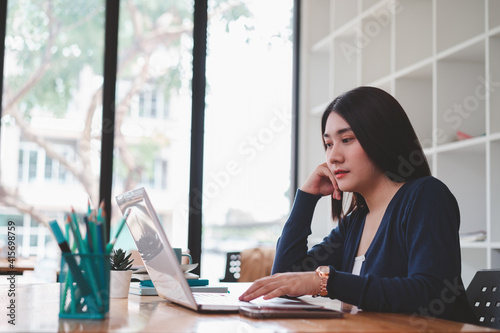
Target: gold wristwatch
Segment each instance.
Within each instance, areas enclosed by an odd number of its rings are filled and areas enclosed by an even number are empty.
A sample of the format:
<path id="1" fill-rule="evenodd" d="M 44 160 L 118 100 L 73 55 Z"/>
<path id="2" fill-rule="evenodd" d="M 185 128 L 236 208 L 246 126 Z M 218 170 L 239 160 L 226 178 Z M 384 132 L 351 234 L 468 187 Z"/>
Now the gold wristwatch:
<path id="1" fill-rule="evenodd" d="M 316 272 L 320 278 L 320 291 L 319 296 L 323 296 L 323 297 L 328 295 L 327 286 L 327 282 L 329 277 L 330 271 L 330 267 L 328 266 L 319 266 L 316 270 Z"/>

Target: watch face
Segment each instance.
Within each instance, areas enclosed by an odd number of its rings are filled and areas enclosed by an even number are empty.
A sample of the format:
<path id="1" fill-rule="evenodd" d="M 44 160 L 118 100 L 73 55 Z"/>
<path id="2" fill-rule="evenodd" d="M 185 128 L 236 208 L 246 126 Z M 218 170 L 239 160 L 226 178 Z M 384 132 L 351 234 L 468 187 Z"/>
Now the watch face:
<path id="1" fill-rule="evenodd" d="M 329 274 L 330 272 L 330 267 L 328 266 L 321 266 L 317 269 L 322 273 L 325 274 Z"/>

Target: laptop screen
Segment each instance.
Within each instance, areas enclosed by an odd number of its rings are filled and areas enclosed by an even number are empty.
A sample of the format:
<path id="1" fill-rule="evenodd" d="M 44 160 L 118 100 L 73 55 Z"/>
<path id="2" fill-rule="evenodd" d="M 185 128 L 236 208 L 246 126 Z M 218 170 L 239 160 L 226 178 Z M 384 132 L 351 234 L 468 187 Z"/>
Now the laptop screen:
<path id="1" fill-rule="evenodd" d="M 138 188 L 138 189 L 126 192 L 117 196 L 116 200 L 122 214 L 130 207 L 130 212 L 127 220 L 127 224 L 139 252 L 144 262 L 145 267 L 159 295 L 167 299 L 196 310 L 197 306 L 183 272 L 172 249 L 155 211 L 144 188 Z"/>

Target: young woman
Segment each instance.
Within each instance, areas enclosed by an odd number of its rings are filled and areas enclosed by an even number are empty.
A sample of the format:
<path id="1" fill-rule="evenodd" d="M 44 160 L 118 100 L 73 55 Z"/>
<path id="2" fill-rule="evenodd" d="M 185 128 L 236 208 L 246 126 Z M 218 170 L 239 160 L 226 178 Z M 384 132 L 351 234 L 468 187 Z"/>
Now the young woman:
<path id="1" fill-rule="evenodd" d="M 369 311 L 397 312 L 431 316 L 466 322 L 476 322 L 469 306 L 461 276 L 461 259 L 459 239 L 459 210 L 455 197 L 444 184 L 432 176 L 421 146 L 406 114 L 400 105 L 392 96 L 380 89 L 371 87 L 359 87 L 336 98 L 327 108 L 323 115 L 321 126 L 327 161 L 318 166 L 298 191 L 288 220 L 278 241 L 272 276 L 257 280 L 239 299 L 246 301 L 262 296 L 266 299 L 281 296 L 316 295 L 327 296 Z M 310 226 L 316 202 L 325 195 L 332 196 L 332 215 L 341 222 L 323 241 L 308 250 L 307 239 L 311 232 Z M 344 213 L 342 209 L 344 192 L 352 193 L 349 209 Z"/>

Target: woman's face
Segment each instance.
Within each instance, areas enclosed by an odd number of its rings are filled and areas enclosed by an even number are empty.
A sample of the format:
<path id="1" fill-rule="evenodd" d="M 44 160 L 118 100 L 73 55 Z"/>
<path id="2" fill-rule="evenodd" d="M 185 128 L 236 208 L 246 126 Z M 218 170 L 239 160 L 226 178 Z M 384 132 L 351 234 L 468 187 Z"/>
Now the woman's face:
<path id="1" fill-rule="evenodd" d="M 327 119 L 323 138 L 326 150 L 326 161 L 329 168 L 335 177 L 340 190 L 347 192 L 357 192 L 363 195 L 367 191 L 380 180 L 384 179 L 385 177 L 381 170 L 377 168 L 365 152 L 356 137 L 350 126 L 343 117 L 332 111 Z"/>

